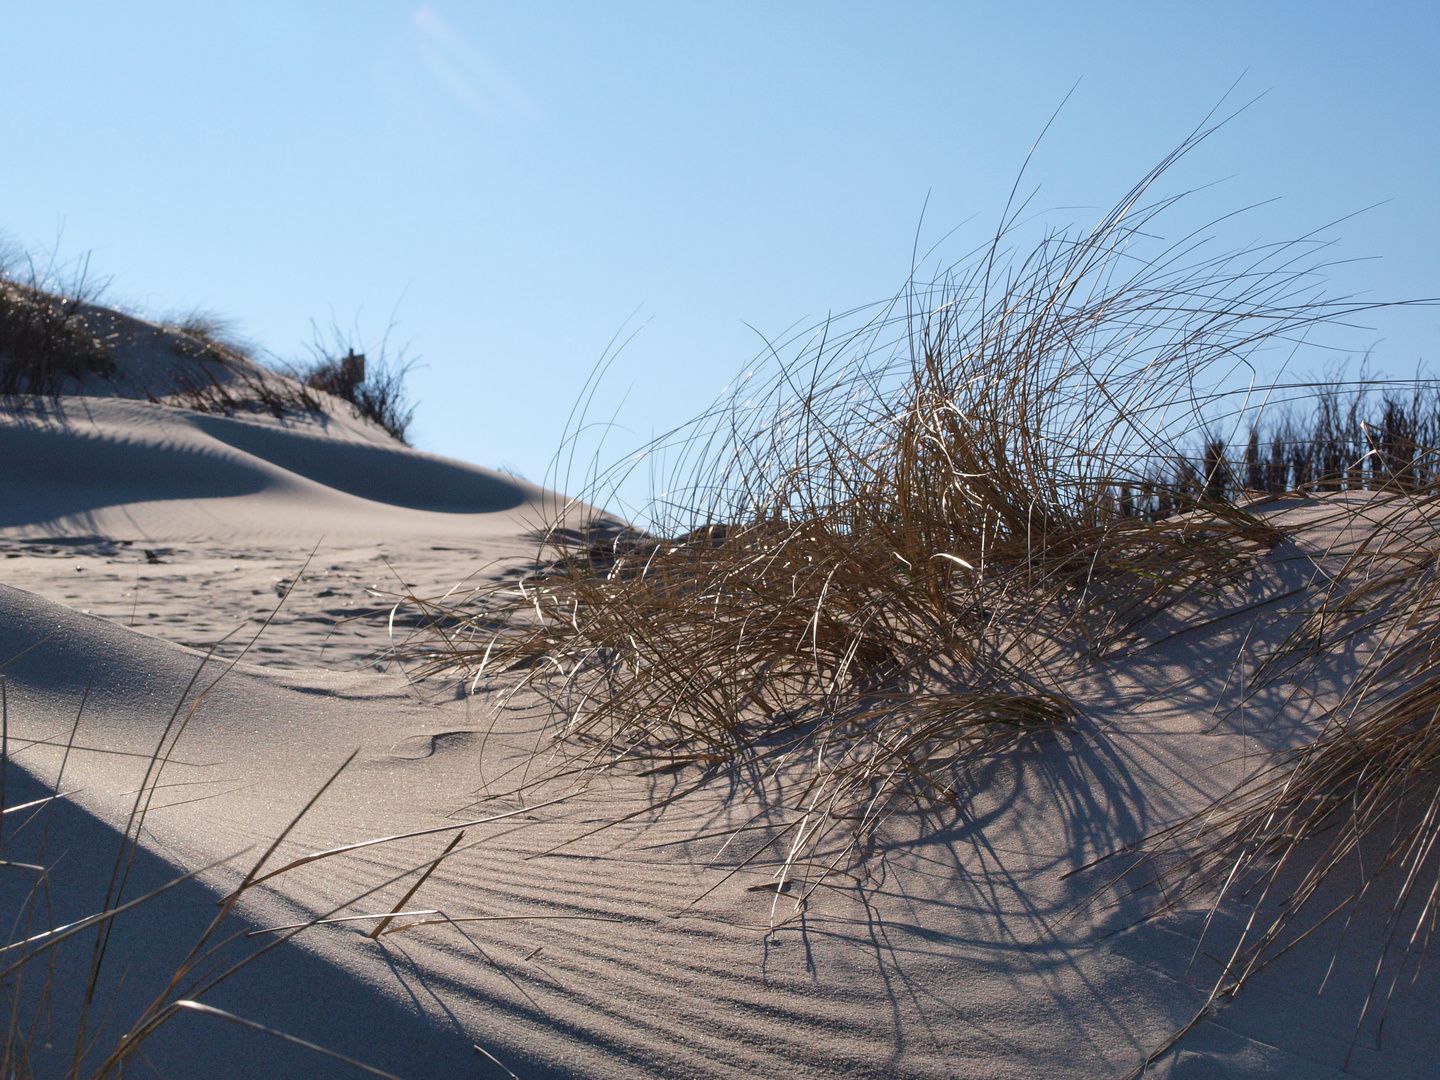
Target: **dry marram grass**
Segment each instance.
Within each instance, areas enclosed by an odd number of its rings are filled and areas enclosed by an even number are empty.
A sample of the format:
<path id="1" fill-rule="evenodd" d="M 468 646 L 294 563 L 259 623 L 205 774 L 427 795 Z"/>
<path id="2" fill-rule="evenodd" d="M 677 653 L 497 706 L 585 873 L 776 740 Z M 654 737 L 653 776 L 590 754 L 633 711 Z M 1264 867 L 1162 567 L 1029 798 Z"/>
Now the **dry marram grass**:
<path id="1" fill-rule="evenodd" d="M 1214 486 L 1160 483 L 1155 471 L 1206 430 L 1196 399 L 1225 380 L 1249 351 L 1357 309 L 1318 298 L 1315 272 L 1294 244 L 1207 258 L 1196 235 L 1140 261 L 1134 254 L 1173 200 L 1147 198 L 1153 183 L 1203 132 L 1151 172 L 1093 231 L 1049 234 L 1024 257 L 1006 256 L 1017 209 L 972 261 L 874 311 L 826 323 L 766 380 L 750 379 L 702 417 L 647 448 L 669 491 L 650 506 L 651 530 L 607 530 L 571 503 L 557 509 L 540 558 L 519 576 L 442 603 L 419 601 L 435 632 L 409 651 L 430 673 L 483 674 L 524 668 L 523 682 L 548 689 L 560 711 L 550 776 L 699 765 L 702 782 L 745 773 L 768 812 L 788 816 L 789 866 L 862 847 L 875 824 L 896 806 L 955 798 L 960 776 L 975 757 L 1027 737 L 1064 731 L 1073 712 L 1064 690 L 1072 673 L 1125 648 L 1157 613 L 1199 590 L 1220 590 L 1280 539 L 1274 527 Z M 634 458 L 595 481 L 592 504 L 634 467 Z"/>

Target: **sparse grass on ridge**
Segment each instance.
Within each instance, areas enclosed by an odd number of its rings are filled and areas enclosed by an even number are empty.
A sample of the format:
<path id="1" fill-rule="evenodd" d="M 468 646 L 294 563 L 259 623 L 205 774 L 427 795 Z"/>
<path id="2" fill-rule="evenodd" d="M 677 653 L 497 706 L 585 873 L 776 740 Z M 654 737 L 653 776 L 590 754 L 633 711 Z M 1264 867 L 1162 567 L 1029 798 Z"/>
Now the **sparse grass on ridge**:
<path id="1" fill-rule="evenodd" d="M 1217 395 L 1198 433 L 1198 445 L 1189 452 L 1177 451 L 1172 462 L 1157 462 L 1139 485 L 1122 482 L 1116 492 L 1116 509 L 1125 516 L 1162 518 L 1195 501 L 1241 501 L 1299 491 L 1320 495 L 1344 491 L 1420 491 L 1432 486 L 1440 475 L 1435 449 L 1440 446 L 1440 381 L 1419 374 L 1413 379 L 1371 378 L 1363 372 L 1351 379 L 1342 369 L 1310 382 L 1276 384 L 1265 388 L 1263 406 L 1252 408 L 1257 393 L 1246 391 L 1237 411 L 1233 394 Z M 1244 441 L 1231 443 L 1237 433 Z"/>
<path id="2" fill-rule="evenodd" d="M 416 361 L 387 355 L 388 330 L 375 356 L 357 354 L 350 339 L 334 327 L 328 339 L 316 328 L 305 362 L 287 363 L 274 358 L 262 364 L 254 347 L 236 336 L 228 321 L 199 310 L 161 320 L 170 352 L 193 363 L 174 368 L 164 402 L 200 412 L 232 415 L 267 411 L 279 420 L 290 414 L 319 414 L 325 412 L 318 390 L 346 402 L 357 418 L 373 423 L 403 445 L 416 408 L 406 399 L 405 379 Z M 82 258 L 66 271 L 53 257 L 42 266 L 34 257 L 0 249 L 0 400 L 82 393 L 86 379 L 112 377 L 117 371 L 113 354 L 119 336 L 111 329 L 97 331 L 90 307 L 98 302 L 104 287 L 88 277 L 88 261 Z"/>
<path id="3" fill-rule="evenodd" d="M 280 418 L 290 412 L 322 413 L 324 409 L 315 391 L 327 393 L 348 404 L 356 417 L 374 423 L 402 445 L 409 445 L 405 434 L 416 410 L 407 400 L 404 382 L 414 363 L 402 355 L 393 361 L 387 356 L 388 331 L 375 357 L 356 352 L 353 341 L 335 326 L 328 337 L 315 328 L 311 342 L 306 345 L 309 360 L 287 363 L 273 359 L 268 368 L 257 364 L 254 349 L 234 335 L 228 323 L 206 312 L 195 312 L 168 324 L 178 335 L 171 347 L 180 355 L 199 361 L 203 376 L 198 378 L 181 373 L 175 400 L 196 411 L 230 414 L 261 409 Z"/>
<path id="4" fill-rule="evenodd" d="M 280 419 L 293 412 L 313 414 L 324 412 L 320 400 L 302 383 L 286 374 L 273 372 L 256 363 L 252 346 L 235 336 L 229 323 L 211 314 L 197 311 L 165 325 L 176 334 L 169 347 L 178 355 L 197 362 L 195 371 L 175 370 L 176 391 L 168 397 L 173 402 L 197 412 L 231 415 L 262 410 Z"/>

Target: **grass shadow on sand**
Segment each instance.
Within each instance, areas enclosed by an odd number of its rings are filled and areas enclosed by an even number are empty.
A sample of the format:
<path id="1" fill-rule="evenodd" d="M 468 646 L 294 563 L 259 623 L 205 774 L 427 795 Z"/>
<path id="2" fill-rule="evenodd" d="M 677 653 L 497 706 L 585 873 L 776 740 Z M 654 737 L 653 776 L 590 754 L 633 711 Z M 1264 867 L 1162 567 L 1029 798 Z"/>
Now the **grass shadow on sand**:
<path id="1" fill-rule="evenodd" d="M 438 1076 L 505 1076 L 473 1049 L 476 1038 L 427 988 L 427 976 L 408 961 L 404 950 L 364 941 L 364 928 L 319 927 L 306 932 L 325 939 L 310 949 L 291 939 L 202 995 L 207 1004 L 350 1056 L 402 1078 Z M 7 1017 L 25 1033 L 23 1059 L 10 1062 L 23 1077 L 89 1076 L 148 1004 L 168 987 L 173 974 L 216 915 L 217 889 L 190 878 L 115 919 L 86 1032 L 87 1046 L 77 1069 L 75 1044 L 96 934 L 78 934 L 9 977 L 4 986 Z M 34 894 L 36 874 L 14 866 L 0 867 L 0 916 L 21 935 L 42 932 L 37 919 L 61 927 L 98 911 L 110 882 L 110 867 L 123 842 L 119 832 L 66 797 L 6 817 L 5 860 L 48 866 L 47 887 Z M 211 1016 L 180 1013 L 147 1038 L 138 1053 L 163 1076 L 247 1077 L 274 1076 L 352 1077 L 364 1074 L 352 1066 Z M 270 938 L 244 936 L 257 925 L 233 912 L 216 938 L 229 943 L 191 976 L 197 981 L 256 951 Z M 170 884 L 183 872 L 142 845 L 133 853 L 126 900 Z M 392 979 L 386 987 L 366 981 L 321 954 L 359 946 L 385 951 Z M 15 763 L 10 764 L 6 799 L 15 806 L 52 795 L 51 789 Z M 496 1052 L 528 1079 L 568 1080 L 575 1075 L 526 1058 L 523 1045 Z M 544 1024 L 544 1016 L 528 1016 L 530 1025 Z"/>

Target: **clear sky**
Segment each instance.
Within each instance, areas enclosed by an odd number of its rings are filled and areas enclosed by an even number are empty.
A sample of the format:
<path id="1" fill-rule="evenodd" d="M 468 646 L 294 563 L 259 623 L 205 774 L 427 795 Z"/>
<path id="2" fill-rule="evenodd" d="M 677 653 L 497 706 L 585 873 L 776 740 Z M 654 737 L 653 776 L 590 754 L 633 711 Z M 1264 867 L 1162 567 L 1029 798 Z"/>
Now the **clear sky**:
<path id="1" fill-rule="evenodd" d="M 927 241 L 956 228 L 956 255 L 991 228 L 1028 149 L 1066 94 L 1073 90 L 1028 173 L 1051 220 L 1090 224 L 1239 82 L 1230 102 L 1260 98 L 1167 179 L 1167 190 L 1219 181 L 1194 202 L 1198 216 L 1274 198 L 1228 228 L 1238 242 L 1288 239 L 1363 210 L 1324 234 L 1339 240 L 1332 291 L 1395 299 L 1440 295 L 1440 11 L 1436 3 L 837 4 L 403 3 L 46 3 L 0 0 L 0 232 L 30 248 L 90 257 L 114 299 L 151 314 L 201 307 L 231 317 L 244 335 L 282 357 L 296 357 L 314 319 L 356 328 L 372 352 L 389 321 L 423 365 L 410 377 L 418 447 L 541 479 L 579 385 L 617 330 L 643 325 L 618 362 L 605 391 L 637 438 L 702 408 L 762 346 L 762 336 L 895 293 L 904 282 L 923 205 Z M 1338 343 L 1399 374 L 1440 359 L 1440 311 L 1382 312 Z"/>

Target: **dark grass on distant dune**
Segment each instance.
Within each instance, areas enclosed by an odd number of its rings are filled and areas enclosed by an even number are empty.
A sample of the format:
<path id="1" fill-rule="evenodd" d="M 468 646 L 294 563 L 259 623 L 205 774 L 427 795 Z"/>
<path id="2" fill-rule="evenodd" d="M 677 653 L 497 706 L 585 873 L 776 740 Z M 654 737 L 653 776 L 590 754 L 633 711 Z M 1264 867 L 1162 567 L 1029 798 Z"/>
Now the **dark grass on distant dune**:
<path id="1" fill-rule="evenodd" d="M 1426 376 L 1410 379 L 1346 377 L 1343 368 L 1328 377 L 1306 382 L 1278 383 L 1265 388 L 1261 406 L 1254 406 L 1255 392 L 1217 396 L 1197 436 L 1197 447 L 1175 450 L 1172 462 L 1157 461 L 1138 484 L 1122 480 L 1114 493 L 1117 511 L 1126 516 L 1161 518 L 1196 502 L 1242 501 L 1299 491 L 1316 494 L 1344 491 L 1421 491 L 1433 486 L 1440 476 L 1440 382 Z"/>
<path id="2" fill-rule="evenodd" d="M 34 259 L 0 251 L 0 398 L 56 395 L 67 383 L 110 374 L 115 367 L 104 342 L 86 323 L 81 314 L 86 304 L 95 298 L 103 288 L 88 277 L 88 262 L 82 261 L 67 272 L 54 263 L 39 265 Z"/>

